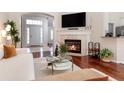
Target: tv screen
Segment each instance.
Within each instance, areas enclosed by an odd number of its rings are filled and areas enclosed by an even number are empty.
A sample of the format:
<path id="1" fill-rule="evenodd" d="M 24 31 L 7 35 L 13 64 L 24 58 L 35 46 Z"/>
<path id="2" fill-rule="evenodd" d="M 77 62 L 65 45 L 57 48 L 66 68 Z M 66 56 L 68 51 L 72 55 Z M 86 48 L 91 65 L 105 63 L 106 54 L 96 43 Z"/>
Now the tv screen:
<path id="1" fill-rule="evenodd" d="M 71 27 L 85 27 L 86 23 L 86 13 L 84 12 L 80 12 L 82 13 L 78 13 L 72 14 L 62 15 L 62 28 Z"/>

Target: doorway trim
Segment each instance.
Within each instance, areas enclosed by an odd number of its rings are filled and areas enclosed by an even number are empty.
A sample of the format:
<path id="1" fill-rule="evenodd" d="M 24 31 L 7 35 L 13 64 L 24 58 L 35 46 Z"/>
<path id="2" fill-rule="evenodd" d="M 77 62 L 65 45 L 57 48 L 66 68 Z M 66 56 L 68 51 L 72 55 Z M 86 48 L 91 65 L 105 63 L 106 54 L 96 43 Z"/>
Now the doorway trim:
<path id="1" fill-rule="evenodd" d="M 23 26 L 24 26 L 23 24 L 24 24 L 24 19 L 25 17 L 34 17 L 35 15 L 36 17 L 51 17 L 53 19 L 54 22 L 54 16 L 46 13 L 38 13 L 36 12 L 36 13 L 33 12 L 33 13 L 26 13 L 26 14 L 24 14 L 21 16 L 21 49 L 23 47 L 23 43 L 22 43 L 23 41 L 22 41 L 22 37 L 23 35 L 22 36 L 24 28 Z M 53 24 L 53 30 L 54 30 L 54 24 Z M 54 41 L 54 38 L 53 38 L 53 41 Z M 55 37 L 53 36 L 53 37 Z M 54 32 L 53 32 L 54 33 Z M 54 35 L 54 34 L 53 34 Z"/>

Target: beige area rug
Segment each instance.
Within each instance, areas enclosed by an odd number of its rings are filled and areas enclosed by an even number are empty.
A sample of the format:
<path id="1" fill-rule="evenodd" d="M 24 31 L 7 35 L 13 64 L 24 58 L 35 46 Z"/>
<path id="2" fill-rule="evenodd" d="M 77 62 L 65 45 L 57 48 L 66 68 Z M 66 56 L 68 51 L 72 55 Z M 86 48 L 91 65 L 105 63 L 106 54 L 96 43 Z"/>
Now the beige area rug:
<path id="1" fill-rule="evenodd" d="M 43 57 L 43 59 L 39 58 L 35 58 L 34 60 L 35 72 L 35 80 L 39 80 L 47 76 L 52 75 L 52 70 L 49 68 L 47 68 L 46 61 L 45 61 Z M 72 68 L 69 68 L 71 69 L 58 71 L 56 70 L 54 71 L 54 75 L 59 74 L 61 74 L 67 72 L 71 72 L 72 70 Z M 80 68 L 74 64 L 74 70 L 72 71 L 76 71 L 80 70 Z"/>

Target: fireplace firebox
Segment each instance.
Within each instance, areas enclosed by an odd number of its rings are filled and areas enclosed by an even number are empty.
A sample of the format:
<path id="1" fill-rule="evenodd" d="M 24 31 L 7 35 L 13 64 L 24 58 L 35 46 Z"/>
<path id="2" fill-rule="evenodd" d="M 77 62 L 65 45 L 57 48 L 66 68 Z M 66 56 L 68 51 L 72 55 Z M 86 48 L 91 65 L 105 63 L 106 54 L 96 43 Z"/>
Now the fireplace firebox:
<path id="1" fill-rule="evenodd" d="M 65 39 L 65 44 L 68 50 L 68 52 L 75 53 L 81 53 L 81 40 L 75 40 L 69 39 Z"/>

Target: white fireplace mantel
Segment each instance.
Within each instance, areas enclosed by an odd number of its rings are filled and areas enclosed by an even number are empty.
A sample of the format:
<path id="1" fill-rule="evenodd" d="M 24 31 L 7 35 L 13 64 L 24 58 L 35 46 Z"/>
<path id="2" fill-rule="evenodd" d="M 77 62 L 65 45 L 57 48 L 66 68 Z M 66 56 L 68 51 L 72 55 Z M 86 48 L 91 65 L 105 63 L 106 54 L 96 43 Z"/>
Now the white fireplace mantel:
<path id="1" fill-rule="evenodd" d="M 68 31 L 70 30 L 66 31 L 58 31 L 57 33 L 60 35 L 90 35 L 91 33 L 91 31 L 89 31 L 85 30 L 85 31 L 80 30 L 76 30 L 70 31 L 72 30 Z"/>
<path id="2" fill-rule="evenodd" d="M 81 46 L 82 50 L 81 48 L 81 54 L 72 53 L 74 54 L 72 55 L 87 55 L 87 49 L 88 45 L 87 47 L 89 40 L 90 42 L 90 33 L 92 32 L 88 31 L 84 30 L 85 31 L 74 30 L 76 31 L 72 30 L 74 31 L 69 30 L 67 31 L 58 31 L 58 33 L 57 38 L 58 36 L 57 42 L 63 42 L 63 44 L 65 39 L 70 39 L 81 40 Z"/>

